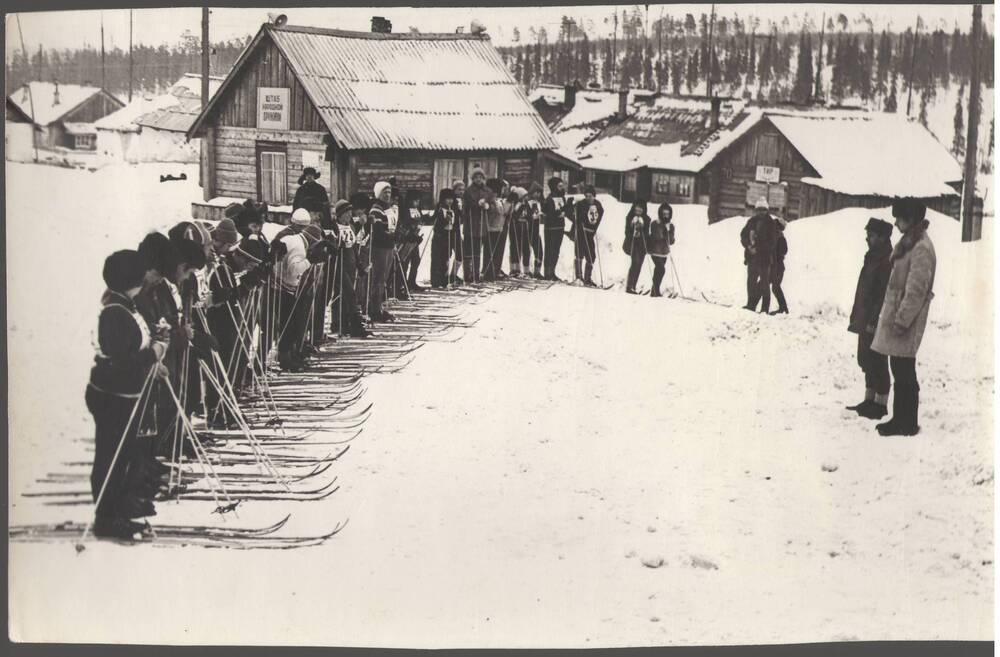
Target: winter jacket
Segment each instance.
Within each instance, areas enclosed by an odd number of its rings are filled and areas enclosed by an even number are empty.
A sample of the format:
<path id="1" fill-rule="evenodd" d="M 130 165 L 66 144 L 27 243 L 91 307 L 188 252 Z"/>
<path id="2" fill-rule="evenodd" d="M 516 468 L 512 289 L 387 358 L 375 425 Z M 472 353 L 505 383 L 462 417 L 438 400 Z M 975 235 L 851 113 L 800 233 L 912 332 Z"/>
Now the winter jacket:
<path id="1" fill-rule="evenodd" d="M 650 255 L 666 257 L 670 252 L 670 246 L 675 243 L 675 227 L 672 221 L 666 222 L 658 220 L 651 220 L 649 224 L 649 234 L 647 242 L 648 251 Z"/>
<path id="2" fill-rule="evenodd" d="M 744 247 L 745 264 L 752 260 L 761 263 L 773 261 L 777 246 L 777 230 L 775 220 L 767 213 L 756 214 L 749 218 L 741 232 L 741 242 Z"/>
<path id="3" fill-rule="evenodd" d="M 150 369 L 157 361 L 147 323 L 128 296 L 108 289 L 101 299 L 102 307 L 98 322 L 98 350 L 90 377 L 91 385 L 101 391 L 122 396 L 136 396 L 142 388 Z"/>
<path id="4" fill-rule="evenodd" d="M 291 234 L 280 239 L 287 249 L 286 254 L 282 260 L 278 272 L 278 278 L 283 290 L 295 294 L 302 278 L 311 265 L 308 259 L 306 239 L 302 234 Z"/>
<path id="5" fill-rule="evenodd" d="M 415 243 L 419 243 L 423 239 L 420 233 L 420 228 L 422 220 L 422 215 L 419 209 L 411 208 L 400 212 L 396 233 L 396 240 L 398 244 Z"/>
<path id="6" fill-rule="evenodd" d="M 495 197 L 491 198 L 487 195 L 487 206 L 485 212 L 486 231 L 494 233 L 500 232 L 503 230 L 506 220 L 505 208 L 502 201 Z"/>
<path id="7" fill-rule="evenodd" d="M 919 348 L 927 322 L 930 302 L 933 298 L 933 287 L 936 270 L 936 254 L 932 243 L 926 232 L 928 223 L 924 221 L 907 232 L 895 246 L 891 257 L 892 267 L 872 346 L 873 351 L 889 356 L 914 358 Z M 901 331 L 899 335 L 894 334 L 893 327 Z"/>
<path id="8" fill-rule="evenodd" d="M 633 225 L 634 214 L 630 211 L 624 222 L 625 226 L 625 238 L 623 244 L 623 251 L 628 255 L 632 255 L 635 248 L 639 248 L 647 251 L 650 235 L 651 218 L 644 212 L 642 216 L 641 227 Z"/>
<path id="9" fill-rule="evenodd" d="M 395 240 L 395 234 L 398 221 L 398 208 L 394 206 L 387 206 L 376 200 L 369 212 L 369 224 L 371 228 L 372 242 L 372 247 L 376 249 L 384 249 L 393 248 Z"/>
<path id="10" fill-rule="evenodd" d="M 874 334 L 875 329 L 885 296 L 892 265 L 891 261 L 892 247 L 888 242 L 875 249 L 871 249 L 866 253 L 857 284 L 848 330 L 853 333 L 861 333 Z"/>
<path id="11" fill-rule="evenodd" d="M 444 236 L 451 238 L 454 234 L 454 231 L 459 228 L 459 219 L 452 208 L 446 208 L 440 205 L 435 211 L 433 218 L 433 231 L 435 237 Z"/>
<path id="12" fill-rule="evenodd" d="M 462 223 L 462 232 L 468 232 L 470 237 L 475 238 L 481 237 L 484 228 L 486 211 L 479 204 L 480 200 L 486 198 L 489 191 L 485 185 L 479 186 L 472 184 L 467 188 L 463 198 Z"/>
<path id="13" fill-rule="evenodd" d="M 572 211 L 572 203 L 562 195 L 551 195 L 542 203 L 542 209 L 544 226 L 546 230 L 557 230 L 561 232 L 565 230 L 565 219 L 566 213 Z"/>
<path id="14" fill-rule="evenodd" d="M 581 231 L 588 233 L 595 233 L 603 218 L 604 213 L 604 209 L 600 202 L 595 199 L 592 204 L 582 200 L 574 204 L 572 217 L 574 225 L 573 232 L 575 237 Z"/>
<path id="15" fill-rule="evenodd" d="M 296 191 L 293 201 L 293 210 L 303 208 L 311 212 L 320 212 L 326 214 L 329 207 L 329 197 L 326 189 L 316 181 L 306 181 Z"/>

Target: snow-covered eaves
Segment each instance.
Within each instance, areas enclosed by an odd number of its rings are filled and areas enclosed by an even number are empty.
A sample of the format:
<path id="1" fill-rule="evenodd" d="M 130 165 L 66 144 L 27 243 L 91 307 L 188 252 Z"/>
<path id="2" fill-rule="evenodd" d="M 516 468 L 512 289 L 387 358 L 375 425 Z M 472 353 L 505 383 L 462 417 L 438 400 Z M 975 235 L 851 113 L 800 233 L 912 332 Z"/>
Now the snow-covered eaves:
<path id="1" fill-rule="evenodd" d="M 784 112 L 768 111 L 767 117 L 818 173 L 817 177 L 802 178 L 805 183 L 847 195 L 926 198 L 957 195 L 956 190 L 948 184 L 960 182 L 962 178 L 961 166 L 951 153 L 922 125 L 897 114 L 862 112 Z"/>
<path id="2" fill-rule="evenodd" d="M 56 121 L 97 94 L 103 93 L 121 107 L 125 105 L 112 95 L 104 91 L 100 87 L 33 81 L 20 87 L 7 97 L 39 126 L 46 126 Z"/>
<path id="3" fill-rule="evenodd" d="M 247 49 L 251 52 L 262 37 L 272 39 L 336 141 L 346 149 L 507 150 L 543 150 L 557 147 L 548 129 L 502 61 L 488 37 L 468 34 L 371 33 L 267 24 Z M 192 137 L 249 57 L 241 57 L 223 86 L 189 132 Z"/>
<path id="4" fill-rule="evenodd" d="M 63 126 L 68 134 L 75 136 L 80 135 L 96 135 L 96 131 L 94 123 L 78 122 L 64 122 Z"/>
<path id="5" fill-rule="evenodd" d="M 194 74 L 186 74 L 165 93 L 151 98 L 138 98 L 123 108 L 100 119 L 95 123 L 96 129 L 122 132 L 140 132 L 142 127 L 168 131 L 185 133 L 190 129 L 201 110 L 201 76 Z M 223 78 L 211 76 L 209 82 L 209 93 L 211 97 L 219 87 Z"/>

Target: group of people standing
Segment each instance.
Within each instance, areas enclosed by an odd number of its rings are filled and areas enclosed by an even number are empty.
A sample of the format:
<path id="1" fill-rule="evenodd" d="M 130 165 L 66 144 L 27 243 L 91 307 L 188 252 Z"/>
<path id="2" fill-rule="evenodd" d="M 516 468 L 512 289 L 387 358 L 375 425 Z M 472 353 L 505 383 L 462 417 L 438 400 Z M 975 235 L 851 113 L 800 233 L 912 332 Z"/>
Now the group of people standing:
<path id="1" fill-rule="evenodd" d="M 744 263 L 747 268 L 747 303 L 743 308 L 756 312 L 759 303 L 761 313 L 770 314 L 788 314 L 788 308 L 785 296 L 781 287 L 785 270 L 784 259 L 788 252 L 788 247 L 784 232 L 787 222 L 780 216 L 776 217 L 771 215 L 767 199 L 762 197 L 755 202 L 754 212 L 744 225 L 740 237 L 744 252 Z M 779 306 L 776 311 L 770 313 L 770 307 L 772 292 Z"/>

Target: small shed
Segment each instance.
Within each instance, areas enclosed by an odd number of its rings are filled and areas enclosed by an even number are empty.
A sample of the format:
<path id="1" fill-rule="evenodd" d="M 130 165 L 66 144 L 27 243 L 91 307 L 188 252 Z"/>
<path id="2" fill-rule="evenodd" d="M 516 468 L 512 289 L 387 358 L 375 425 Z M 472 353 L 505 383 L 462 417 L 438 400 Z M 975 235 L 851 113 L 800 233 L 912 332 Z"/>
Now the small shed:
<path id="1" fill-rule="evenodd" d="M 187 135 L 206 138 L 202 177 L 205 201 L 222 196 L 252 198 L 280 207 L 291 202 L 303 166 L 314 166 L 333 200 L 358 190 L 370 191 L 377 180 L 394 176 L 401 188 L 418 190 L 429 205 L 437 195 L 437 190 L 465 178 L 474 165 L 482 166 L 489 176 L 499 176 L 522 186 L 543 178 L 543 153 L 558 146 L 545 124 L 516 83 L 486 34 L 445 34 L 387 33 L 373 21 L 373 33 L 271 24 L 262 25 Z"/>
<path id="2" fill-rule="evenodd" d="M 36 134 L 37 147 L 52 149 L 59 147 L 76 149 L 78 144 L 86 150 L 93 150 L 97 135 L 92 125 L 97 120 L 124 106 L 122 102 L 104 89 L 92 86 L 33 81 L 23 85 L 7 97 L 16 106 L 41 129 Z M 90 124 L 89 128 L 81 124 Z"/>

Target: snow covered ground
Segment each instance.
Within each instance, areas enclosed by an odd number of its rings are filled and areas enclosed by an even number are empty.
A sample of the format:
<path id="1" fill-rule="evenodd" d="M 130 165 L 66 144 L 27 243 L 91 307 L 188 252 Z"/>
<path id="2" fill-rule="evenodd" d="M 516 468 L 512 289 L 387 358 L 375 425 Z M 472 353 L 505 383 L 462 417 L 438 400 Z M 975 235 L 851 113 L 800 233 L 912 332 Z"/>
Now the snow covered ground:
<path id="1" fill-rule="evenodd" d="M 772 318 L 742 311 L 744 284 L 739 218 L 708 226 L 703 206 L 676 207 L 675 288 L 738 307 L 625 295 L 620 287 L 629 263 L 621 250 L 625 206 L 603 197 L 608 213 L 599 233 L 600 277 L 620 284 L 608 293 L 566 286 L 497 295 L 469 311 L 482 320 L 457 343 L 429 343 L 403 372 L 364 379 L 375 413 L 338 468 L 342 490 L 323 503 L 257 503 L 241 515 L 249 523 L 291 511 L 299 527 L 326 527 L 349 517 L 348 529 L 321 547 L 288 552 L 131 548 L 95 543 L 78 556 L 70 545 L 11 544 L 12 635 L 25 640 L 446 647 L 597 646 L 795 642 L 865 639 L 993 639 L 993 239 L 962 246 L 955 221 L 935 214 L 930 231 L 939 255 L 937 294 L 920 359 L 923 433 L 910 439 L 883 439 L 843 406 L 859 401 L 864 385 L 854 360 L 855 337 L 845 331 L 870 211 L 850 210 L 791 223 L 785 288 L 793 314 Z M 7 211 L 12 523 L 39 521 L 39 506 L 17 496 L 38 476 L 83 449 L 71 440 L 91 431 L 82 395 L 92 355 L 91 336 L 101 291 L 100 262 L 110 250 L 134 246 L 144 231 L 188 217 L 190 201 L 199 198 L 196 167 L 106 167 L 95 173 L 8 163 Z M 208 521 L 207 507 L 162 504 L 161 519 L 199 512 Z M 188 181 L 159 184 L 158 175 L 187 170 Z M 559 270 L 563 278 L 573 274 L 568 241 Z"/>

